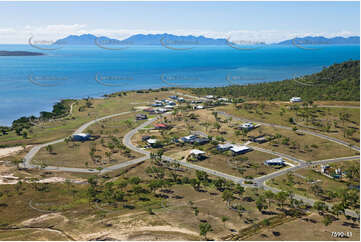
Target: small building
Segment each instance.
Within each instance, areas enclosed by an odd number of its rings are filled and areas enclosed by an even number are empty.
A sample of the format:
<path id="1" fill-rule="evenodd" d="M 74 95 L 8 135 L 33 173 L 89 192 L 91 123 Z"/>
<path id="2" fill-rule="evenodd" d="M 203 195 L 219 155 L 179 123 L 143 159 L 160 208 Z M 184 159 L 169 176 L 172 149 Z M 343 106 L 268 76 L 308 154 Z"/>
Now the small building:
<path id="1" fill-rule="evenodd" d="M 151 146 L 151 147 L 156 148 L 161 146 L 158 144 L 160 144 L 157 139 L 149 139 L 145 141 Z"/>
<path id="2" fill-rule="evenodd" d="M 184 98 L 180 97 L 178 99 L 179 102 L 184 102 L 186 100 Z"/>
<path id="3" fill-rule="evenodd" d="M 202 159 L 203 159 L 207 156 L 204 155 L 207 154 L 203 151 L 196 149 L 194 149 L 190 151 L 189 156 L 193 157 L 199 160 Z"/>
<path id="4" fill-rule="evenodd" d="M 282 157 L 277 157 L 279 158 L 275 158 L 270 160 L 265 161 L 264 164 L 270 166 L 284 166 L 285 164 L 285 162 L 284 162 Z"/>
<path id="5" fill-rule="evenodd" d="M 327 171 L 330 167 L 329 165 L 321 165 L 321 173 L 326 173 Z"/>
<path id="6" fill-rule="evenodd" d="M 175 95 L 174 96 L 170 96 L 168 97 L 174 100 L 177 100 L 178 98 L 179 97 Z"/>
<path id="7" fill-rule="evenodd" d="M 209 99 L 213 99 L 216 98 L 212 95 L 208 95 L 206 96 L 205 97 L 205 98 Z"/>
<path id="8" fill-rule="evenodd" d="M 301 97 L 292 97 L 290 100 L 291 103 L 302 102 L 302 101 Z"/>
<path id="9" fill-rule="evenodd" d="M 218 144 L 217 146 L 217 150 L 222 151 L 226 151 L 232 148 L 233 146 L 232 144 L 228 143 L 224 144 Z"/>
<path id="10" fill-rule="evenodd" d="M 193 109 L 204 109 L 204 106 L 202 105 L 198 105 L 193 107 L 195 108 Z"/>
<path id="11" fill-rule="evenodd" d="M 162 123 L 158 123 L 153 126 L 157 129 L 169 129 L 167 128 L 171 127 L 166 124 Z"/>
<path id="12" fill-rule="evenodd" d="M 155 108 L 155 113 L 159 114 L 164 113 L 170 110 L 163 108 L 157 108 L 156 110 Z"/>
<path id="13" fill-rule="evenodd" d="M 179 139 L 185 143 L 191 143 L 197 138 L 199 137 L 195 135 L 188 135 L 190 136 L 186 136 Z"/>
<path id="14" fill-rule="evenodd" d="M 233 153 L 235 155 L 242 154 L 252 151 L 252 149 L 250 147 L 246 146 L 241 146 L 233 145 L 230 149 Z"/>
<path id="15" fill-rule="evenodd" d="M 260 136 L 258 137 L 251 137 L 250 141 L 251 140 L 253 142 L 261 144 L 262 143 L 268 142 L 270 140 L 266 137 L 264 136 Z"/>
<path id="16" fill-rule="evenodd" d="M 239 126 L 239 129 L 250 130 L 255 128 L 255 125 L 253 123 L 247 122 L 248 123 L 244 123 Z"/>
<path id="17" fill-rule="evenodd" d="M 90 140 L 91 136 L 90 134 L 84 133 L 76 133 L 78 134 L 73 134 L 72 136 L 72 140 L 75 141 L 85 141 Z"/>
<path id="18" fill-rule="evenodd" d="M 198 137 L 200 138 L 196 137 L 198 138 L 194 139 L 192 143 L 199 145 L 203 145 L 209 142 L 209 139 L 206 137 Z"/>
<path id="19" fill-rule="evenodd" d="M 164 105 L 164 109 L 166 109 L 170 110 L 174 109 L 174 106 L 170 105 L 166 105 L 165 107 Z"/>
<path id="20" fill-rule="evenodd" d="M 142 120 L 147 119 L 147 115 L 145 114 L 136 114 L 136 120 Z"/>

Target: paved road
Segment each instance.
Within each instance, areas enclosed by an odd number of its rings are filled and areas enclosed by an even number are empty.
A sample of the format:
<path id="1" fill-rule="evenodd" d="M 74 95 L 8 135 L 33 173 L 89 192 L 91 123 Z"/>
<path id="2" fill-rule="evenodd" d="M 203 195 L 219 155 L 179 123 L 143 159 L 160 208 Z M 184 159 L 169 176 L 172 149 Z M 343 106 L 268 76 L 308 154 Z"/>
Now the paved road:
<path id="1" fill-rule="evenodd" d="M 248 119 L 242 118 L 237 117 L 233 115 L 231 115 L 225 112 L 220 111 L 216 113 L 218 113 L 227 117 L 232 117 L 232 119 L 244 122 L 254 122 L 262 125 L 267 126 L 284 129 L 291 130 L 292 130 L 292 128 L 287 126 L 280 125 L 267 123 L 262 122 Z M 342 140 L 324 135 L 322 134 L 311 131 L 299 129 L 297 131 L 302 133 L 311 135 L 337 143 L 347 147 L 350 147 L 350 144 Z M 360 147 L 352 145 L 351 144 L 351 148 L 356 151 L 360 151 Z"/>

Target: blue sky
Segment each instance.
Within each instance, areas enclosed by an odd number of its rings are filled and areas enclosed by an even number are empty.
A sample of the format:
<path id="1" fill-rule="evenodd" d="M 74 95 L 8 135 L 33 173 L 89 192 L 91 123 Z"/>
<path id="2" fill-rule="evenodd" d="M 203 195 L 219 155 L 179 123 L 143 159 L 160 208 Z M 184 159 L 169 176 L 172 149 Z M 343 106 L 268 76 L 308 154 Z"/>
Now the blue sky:
<path id="1" fill-rule="evenodd" d="M 235 39 L 272 42 L 300 36 L 312 35 L 314 36 L 321 35 L 329 37 L 359 35 L 360 25 L 360 2 L 0 2 L 1 13 L 0 18 L 0 43 L 25 43 L 31 34 L 39 39 L 57 39 L 72 34 L 80 34 L 89 33 L 122 39 L 136 33 L 163 33 L 203 35 L 210 37 L 231 37 Z"/>

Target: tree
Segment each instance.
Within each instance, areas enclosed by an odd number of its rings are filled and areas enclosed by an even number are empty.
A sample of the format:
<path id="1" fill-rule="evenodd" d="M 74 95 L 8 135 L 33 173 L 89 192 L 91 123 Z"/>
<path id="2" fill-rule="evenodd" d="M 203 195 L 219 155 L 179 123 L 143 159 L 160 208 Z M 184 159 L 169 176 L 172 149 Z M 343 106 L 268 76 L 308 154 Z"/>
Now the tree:
<path id="1" fill-rule="evenodd" d="M 256 206 L 259 211 L 262 212 L 263 209 L 267 209 L 267 205 L 265 203 L 265 198 L 264 200 L 263 196 L 260 196 L 256 201 Z"/>
<path id="2" fill-rule="evenodd" d="M 268 201 L 268 207 L 272 206 L 271 205 L 271 203 L 275 197 L 275 194 L 271 191 L 265 191 L 264 195 L 266 200 Z"/>
<path id="3" fill-rule="evenodd" d="M 230 203 L 233 199 L 234 201 L 233 193 L 229 190 L 224 190 L 222 194 L 222 196 L 223 200 L 227 202 L 227 205 L 229 208 L 230 204 Z"/>
<path id="4" fill-rule="evenodd" d="M 212 231 L 212 228 L 210 224 L 206 222 L 207 223 L 201 223 L 199 224 L 200 234 L 202 237 L 203 235 L 206 240 L 206 236 L 209 231 Z"/>
<path id="5" fill-rule="evenodd" d="M 50 155 L 51 154 L 53 153 L 53 146 L 51 145 L 47 145 L 46 148 L 46 149 Z"/>
<path id="6" fill-rule="evenodd" d="M 328 209 L 327 205 L 323 202 L 319 201 L 316 201 L 313 206 L 313 208 L 319 211 L 320 213 L 328 210 Z"/>

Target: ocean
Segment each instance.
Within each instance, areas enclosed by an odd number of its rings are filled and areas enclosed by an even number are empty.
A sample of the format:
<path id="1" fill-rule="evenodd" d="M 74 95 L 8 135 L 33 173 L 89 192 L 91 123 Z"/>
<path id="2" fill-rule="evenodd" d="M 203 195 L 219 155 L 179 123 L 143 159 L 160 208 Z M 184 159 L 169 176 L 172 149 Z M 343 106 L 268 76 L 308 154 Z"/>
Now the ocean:
<path id="1" fill-rule="evenodd" d="M 317 72 L 330 65 L 349 60 L 360 60 L 360 45 L 335 45 L 313 46 L 309 49 L 299 48 L 295 46 L 265 46 L 250 50 L 243 50 L 232 48 L 228 46 L 195 46 L 191 49 L 181 50 L 175 50 L 159 46 L 132 46 L 126 49 L 118 50 L 112 50 L 101 48 L 97 46 L 64 46 L 60 49 L 54 50 L 40 50 L 28 45 L 0 45 L 0 50 L 19 50 L 46 53 L 42 56 L 6 57 L 0 55 L 0 125 L 10 125 L 13 120 L 23 116 L 38 115 L 40 111 L 51 111 L 54 103 L 62 99 L 70 98 L 98 97 L 111 92 L 150 88 L 169 87 L 208 87 L 276 81 Z"/>

